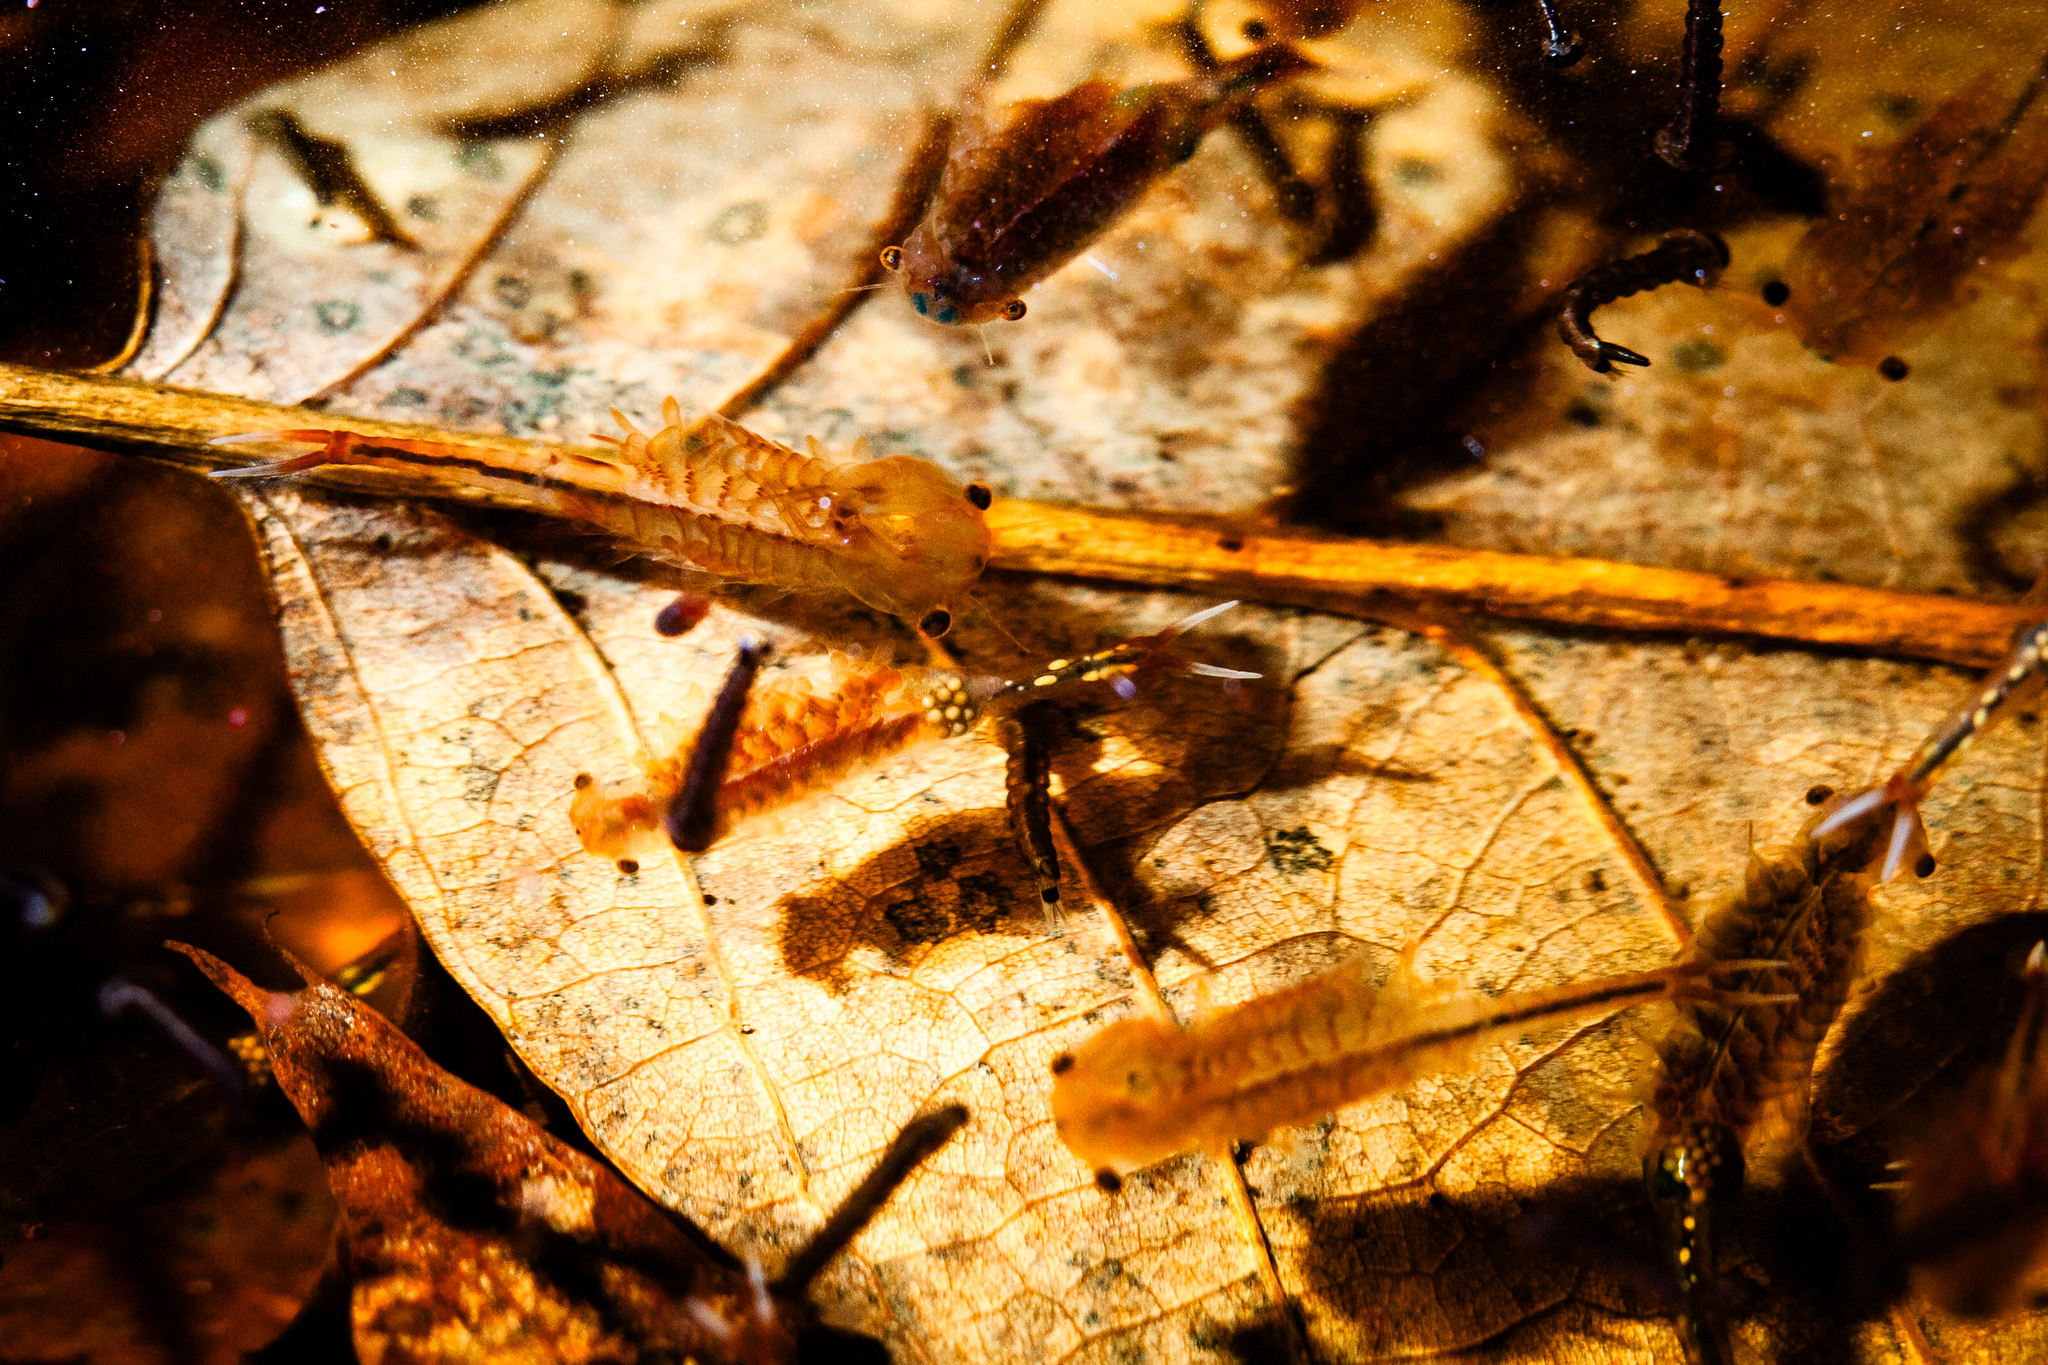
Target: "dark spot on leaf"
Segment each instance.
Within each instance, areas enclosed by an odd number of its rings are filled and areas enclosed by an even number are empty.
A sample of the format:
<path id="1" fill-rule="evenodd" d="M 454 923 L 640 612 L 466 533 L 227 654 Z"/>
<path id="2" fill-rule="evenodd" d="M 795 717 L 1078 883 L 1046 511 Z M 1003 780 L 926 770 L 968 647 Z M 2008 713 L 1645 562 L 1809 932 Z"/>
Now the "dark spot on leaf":
<path id="1" fill-rule="evenodd" d="M 738 246 L 762 237 L 767 230 L 769 215 L 766 205 L 758 200 L 747 200 L 725 207 L 706 229 L 706 237 L 713 242 L 729 246 Z"/>
<path id="2" fill-rule="evenodd" d="M 1717 368 L 1725 362 L 1725 352 L 1713 342 L 1702 339 L 1693 339 L 1673 347 L 1670 356 L 1673 364 L 1682 371 L 1690 373 L 1700 373 Z"/>
<path id="3" fill-rule="evenodd" d="M 361 319 L 361 309 L 357 304 L 346 300 L 326 300 L 314 304 L 314 312 L 317 324 L 321 332 L 330 336 L 341 335 L 353 329 Z"/>
<path id="4" fill-rule="evenodd" d="M 1333 854 L 1304 826 L 1270 835 L 1267 840 L 1269 857 L 1276 869 L 1285 875 L 1297 875 L 1328 870 L 1333 862 Z"/>

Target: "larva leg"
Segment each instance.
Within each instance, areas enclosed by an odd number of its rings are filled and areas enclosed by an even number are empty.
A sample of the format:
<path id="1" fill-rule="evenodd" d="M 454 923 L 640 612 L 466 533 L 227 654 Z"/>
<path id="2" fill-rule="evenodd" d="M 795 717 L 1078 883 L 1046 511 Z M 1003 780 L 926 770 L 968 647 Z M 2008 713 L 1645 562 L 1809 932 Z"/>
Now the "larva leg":
<path id="1" fill-rule="evenodd" d="M 1683 279 L 1705 288 L 1729 261 L 1728 249 L 1716 235 L 1684 228 L 1666 234 L 1659 246 L 1648 252 L 1598 266 L 1566 289 L 1558 324 L 1559 336 L 1580 360 L 1597 373 L 1608 373 L 1616 363 L 1647 367 L 1650 359 L 1633 350 L 1602 340 L 1592 328 L 1592 311 L 1617 299 Z"/>
<path id="2" fill-rule="evenodd" d="M 1229 122 L 1259 164 L 1262 173 L 1275 191 L 1280 214 L 1291 222 L 1308 222 L 1316 216 L 1317 190 L 1298 173 L 1286 151 L 1256 109 L 1242 104 L 1231 114 Z M 1217 71 L 1222 66 L 1191 13 L 1180 25 L 1181 43 L 1191 65 L 1205 73 Z"/>
<path id="3" fill-rule="evenodd" d="M 1058 858 L 1051 831 L 1049 776 L 1051 708 L 1043 703 L 1031 703 L 1001 720 L 998 738 L 1007 752 L 1006 793 L 1008 817 L 1012 835 L 1035 876 L 1049 932 L 1057 932 L 1061 924 Z"/>
<path id="4" fill-rule="evenodd" d="M 767 646 L 745 638 L 696 739 L 681 787 L 664 823 L 674 846 L 687 852 L 703 852 L 716 837 L 719 815 L 717 800 L 739 723 L 755 676 L 768 651 Z"/>
<path id="5" fill-rule="evenodd" d="M 702 622 L 708 614 L 712 603 L 710 594 L 694 590 L 685 590 L 660 610 L 654 620 L 654 628 L 658 634 L 668 638 L 681 637 Z"/>

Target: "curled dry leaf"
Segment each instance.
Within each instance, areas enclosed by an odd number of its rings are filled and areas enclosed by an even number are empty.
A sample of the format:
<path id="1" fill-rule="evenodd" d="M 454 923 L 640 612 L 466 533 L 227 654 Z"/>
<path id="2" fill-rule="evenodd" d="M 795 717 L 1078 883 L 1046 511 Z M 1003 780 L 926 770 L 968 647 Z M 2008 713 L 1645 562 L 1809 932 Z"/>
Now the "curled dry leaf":
<path id="1" fill-rule="evenodd" d="M 1651 1243 L 1638 1183 L 1640 1057 L 1618 1025 L 1517 1039 L 1464 1074 L 1353 1107 L 1250 1156 L 1242 1220 L 1224 1169 L 1194 1156 L 1149 1170 L 1109 1200 L 1052 1136 L 1047 1063 L 1160 984 L 1177 1010 L 1243 999 L 1362 953 L 1384 974 L 1411 943 L 1423 976 L 1494 993 L 1661 965 L 1677 935 L 1614 841 L 1632 829 L 1682 908 L 1735 885 L 1751 845 L 1789 838 L 1810 784 L 1858 788 L 1896 766 L 1965 686 L 1952 672 L 1794 651 L 1501 632 L 1486 642 L 1533 704 L 1426 638 L 1304 612 L 1242 608 L 1215 660 L 1267 675 L 1234 699 L 1163 680 L 1125 711 L 1060 716 L 1051 763 L 1060 803 L 1134 929 L 1135 962 L 1092 914 L 1050 939 L 1003 818 L 1004 755 L 982 740 L 932 746 L 835 788 L 789 821 L 629 875 L 580 851 L 566 815 L 576 772 L 625 773 L 689 683 L 711 694 L 742 632 L 772 638 L 782 668 L 830 647 L 908 648 L 882 621 L 833 608 L 722 604 L 679 640 L 653 629 L 673 587 L 556 541 L 520 558 L 435 513 L 271 487 L 250 494 L 306 719 L 346 809 L 449 967 L 632 1180 L 777 1271 L 909 1115 L 957 1098 L 977 1117 L 820 1279 L 827 1319 L 883 1338 L 901 1359 L 1216 1358 L 1256 1353 L 1283 1310 L 1325 1359 L 1487 1349 L 1505 1359 L 1678 1358 L 1661 1304 L 1591 1252 L 1530 1255 L 1511 1230 L 1529 1203 L 1561 1199 Z M 1043 283 L 995 356 L 879 297 L 748 420 L 780 438 L 870 436 L 1017 493 L 1154 509 L 1247 510 L 1316 458 L 1376 453 L 1426 405 L 1409 379 L 1499 351 L 1505 319 L 1535 317 L 1588 261 L 1626 247 L 1551 175 L 1576 145 L 1528 126 L 1463 8 L 1418 3 L 1318 45 L 1321 98 L 1387 103 L 1367 126 L 1381 226 L 1356 259 L 1304 269 L 1249 152 L 1221 132 L 1080 261 Z M 980 9 L 759 4 L 724 12 L 637 6 L 616 50 L 667 74 L 581 104 L 574 79 L 471 128 L 560 116 L 567 141 L 453 298 L 359 378 L 368 343 L 258 373 L 269 340 L 205 341 L 178 380 L 289 398 L 331 389 L 334 410 L 573 437 L 602 428 L 605 407 L 714 406 L 775 353 L 866 249 L 931 95 L 956 89 L 997 20 Z M 1545 330 L 1453 413 L 1491 457 L 1402 498 L 1462 543 L 1983 592 L 2041 454 L 2024 289 L 2042 270 L 2041 235 L 1935 335 L 1898 386 L 1804 355 L 1756 293 L 1801 226 L 1762 214 L 1728 230 L 1735 263 L 1717 291 L 1669 290 L 1611 305 L 1601 324 L 1660 363 L 1621 384 L 1588 376 Z M 1927 808 L 1942 875 L 1881 892 L 1868 972 L 1877 977 L 1958 929 L 2038 902 L 2043 793 L 2036 722 L 1992 734 Z M 1161 627 L 1198 602 L 995 577 L 957 635 L 970 664 L 1067 654 Z M 1106 69 L 1127 83 L 1182 75 L 1169 11 L 1053 3 L 991 98 L 1046 96 Z M 1738 1337 L 1772 1357 L 1830 1340 L 1882 1358 L 1892 1329 L 1826 1297 L 1754 1235 L 1728 1257 L 1764 1290 Z M 1824 89 L 1865 50 L 1838 15 L 1789 36 L 1761 23 L 1734 45 L 1767 66 L 1811 41 Z M 162 201 L 157 234 L 212 262 L 235 218 L 188 186 Z M 1849 147 L 1859 109 L 1839 100 L 1766 130 L 1805 150 Z M 370 297 L 376 243 L 325 258 Z M 1619 819 L 1600 820 L 1558 759 L 1569 753 Z M 460 21 L 515 25 L 555 10 L 531 0 Z M 1620 82 L 1619 64 L 1589 60 L 1566 79 Z M 424 56 L 398 70 L 422 89 L 446 86 Z M 1324 134 L 1278 124 L 1312 166 Z M 317 332 L 314 293 L 277 325 Z M 2027 1329 L 1978 1341 L 2019 1355 Z M 195 299 L 218 265 L 179 277 Z"/>
<path id="2" fill-rule="evenodd" d="M 808 1315 L 800 1281 L 792 1291 L 765 1283 L 604 1167 L 546 1133 L 529 1119 L 439 1068 L 407 1037 L 357 998 L 301 968 L 308 985 L 298 992 L 268 992 L 204 950 L 172 943 L 251 1014 L 280 1086 L 309 1127 L 341 1211 L 338 1260 L 349 1281 L 355 1351 L 363 1361 L 696 1359 L 762 1365 L 793 1359 Z M 908 1156 L 919 1160 L 960 1121 L 947 1114 Z"/>

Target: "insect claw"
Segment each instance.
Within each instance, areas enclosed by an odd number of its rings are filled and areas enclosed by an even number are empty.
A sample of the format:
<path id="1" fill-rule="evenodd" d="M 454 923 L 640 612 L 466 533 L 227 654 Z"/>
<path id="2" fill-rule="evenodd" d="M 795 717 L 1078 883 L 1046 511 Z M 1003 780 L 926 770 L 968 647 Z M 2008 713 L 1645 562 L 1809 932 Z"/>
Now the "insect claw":
<path id="1" fill-rule="evenodd" d="M 300 473 L 339 461 L 341 456 L 337 441 L 345 451 L 346 434 L 319 430 L 290 430 L 241 433 L 212 438 L 208 445 L 288 442 L 313 444 L 321 448 L 297 455 L 235 468 L 210 471 L 207 477 L 218 480 L 241 478 L 266 478 Z"/>
<path id="2" fill-rule="evenodd" d="M 1606 363 L 1618 363 L 1647 368 L 1651 363 L 1650 359 L 1631 349 L 1609 342 L 1601 342 L 1600 347 L 1600 359 Z"/>

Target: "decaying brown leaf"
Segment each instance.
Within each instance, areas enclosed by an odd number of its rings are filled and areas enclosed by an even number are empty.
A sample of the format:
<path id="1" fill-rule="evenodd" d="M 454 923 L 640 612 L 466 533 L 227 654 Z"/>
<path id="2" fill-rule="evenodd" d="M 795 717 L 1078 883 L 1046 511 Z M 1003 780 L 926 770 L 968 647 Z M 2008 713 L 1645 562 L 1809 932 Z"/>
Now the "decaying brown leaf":
<path id="1" fill-rule="evenodd" d="M 1246 998 L 1360 954 L 1383 976 L 1409 947 L 1423 975 L 1494 993 L 1661 965 L 1681 936 L 1664 911 L 1708 905 L 1799 823 L 1808 786 L 1861 787 L 1897 763 L 1963 688 L 1949 671 L 1788 648 L 1499 628 L 1473 641 L 1270 606 L 1228 620 L 1216 659 L 1270 678 L 1233 698 L 1163 680 L 1121 712 L 1059 716 L 1050 760 L 1057 797 L 1111 901 L 1051 938 L 1003 819 L 1004 755 L 982 740 L 934 745 L 835 786 L 787 822 L 625 874 L 580 850 L 565 815 L 576 771 L 624 772 L 692 682 L 708 697 L 742 633 L 770 638 L 784 666 L 829 647 L 909 648 L 886 622 L 838 607 L 728 601 L 680 640 L 653 629 L 671 588 L 586 548 L 421 511 L 280 486 L 250 494 L 303 710 L 344 806 L 446 964 L 630 1179 L 777 1273 L 906 1118 L 960 1100 L 976 1118 L 820 1278 L 822 1314 L 910 1359 L 1215 1359 L 1257 1354 L 1294 1324 L 1319 1359 L 1485 1351 L 1504 1360 L 1677 1359 L 1664 1305 L 1591 1247 L 1530 1254 L 1513 1229 L 1542 1200 L 1640 1235 L 1641 1054 L 1615 1024 L 1521 1038 L 1463 1074 L 1354 1106 L 1231 1169 L 1195 1156 L 1162 1165 L 1108 1199 L 1052 1135 L 1049 1059 L 1160 989 L 1176 1011 Z M 1621 239 L 1612 189 L 1583 188 L 1584 126 L 1623 130 L 1647 97 L 1619 53 L 1536 83 L 1499 66 L 1479 10 L 1428 2 L 1370 15 L 1319 48 L 1312 92 L 1268 111 L 1301 165 L 1333 165 L 1330 127 L 1363 128 L 1380 226 L 1356 257 L 1310 268 L 1249 151 L 1219 134 L 992 339 L 997 355 L 875 299 L 748 418 L 776 437 L 872 438 L 1010 494 L 1124 510 L 1238 513 L 1245 531 L 1129 533 L 1137 519 L 1052 514 L 1041 551 L 1150 560 L 1145 581 L 1222 584 L 1248 545 L 1303 580 L 1319 563 L 1307 541 L 1251 534 L 1262 501 L 1435 424 L 1487 457 L 1410 490 L 1370 463 L 1329 519 L 1426 518 L 1456 547 L 1604 556 L 1646 566 L 1987 595 L 2019 572 L 2042 460 L 2037 331 L 2046 250 L 2038 221 L 2015 259 L 1985 267 L 1897 384 L 1806 354 L 1764 296 L 1804 227 L 1751 186 L 1658 202 L 1733 216 L 1724 285 L 1627 299 L 1600 320 L 1655 363 L 1620 382 L 1589 376 L 1549 335 L 1503 336 Z M 935 103 L 948 103 L 999 20 L 978 6 L 561 7 L 525 0 L 415 39 L 391 89 L 430 126 L 497 136 L 519 119 L 562 119 L 546 171 L 477 196 L 440 264 L 393 272 L 390 241 L 308 246 L 262 217 L 307 196 L 239 109 L 201 131 L 193 155 L 240 156 L 216 195 L 199 161 L 158 208 L 168 292 L 228 310 L 218 329 L 181 303 L 138 372 L 266 398 L 326 394 L 333 411 L 571 439 L 671 394 L 713 408 L 781 349 L 853 270 Z M 1928 807 L 1941 875 L 1879 892 L 1866 983 L 2040 897 L 2045 781 L 2035 720 L 1991 735 Z M 1863 141 L 1871 15 L 1775 6 L 1744 22 L 1729 58 L 1768 137 L 1819 162 Z M 1787 1242 L 1784 1226 L 1842 1228 L 1810 1188 L 1759 1189 L 1727 1260 L 1760 1291 L 1735 1331 L 1743 1354 L 1783 1359 L 1824 1342 L 1873 1361 L 1906 1349 L 1882 1315 L 1818 1288 L 1809 1268 L 1856 1248 Z M 969 664 L 1069 654 L 1160 627 L 1191 608 L 1186 598 L 995 574 L 957 638 Z M 1050 94 L 1102 72 L 1128 84 L 1182 73 L 1175 5 L 1124 8 L 1051 3 L 991 99 Z M 2018 10 L 1922 5 L 1913 89 L 1954 89 Z M 611 38 L 549 48 L 531 106 L 507 100 L 490 58 L 575 11 Z M 438 131 L 398 147 L 330 122 L 374 189 L 466 155 Z M 1971 1336 L 1914 1309 L 1928 1339 L 2024 1359 L 2038 1318 Z M 1448 414 L 1422 379 L 1497 359 Z M 579 104 L 580 71 L 665 71 Z M 1771 104 L 1758 93 L 1800 63 L 1817 95 Z M 310 277 L 268 264 L 296 239 Z M 1596 38 L 1615 16 L 1590 2 L 1579 19 Z M 1319 122 L 1318 102 L 1374 112 Z"/>
<path id="2" fill-rule="evenodd" d="M 899 1175 L 949 1136 L 964 1116 L 943 1111 L 911 1129 L 883 1161 L 881 1189 L 870 1181 L 813 1249 L 774 1287 L 652 1203 L 605 1167 L 576 1152 L 500 1102 L 447 1074 L 373 1009 L 302 968 L 307 988 L 291 993 L 268 992 L 205 951 L 173 943 L 252 1015 L 282 1088 L 309 1126 L 341 1208 L 340 1262 L 352 1286 L 351 1315 L 357 1353 L 364 1362 L 488 1360 L 577 1361 L 694 1358 L 755 1364 L 794 1359 L 809 1312 L 801 1296 L 810 1278 L 847 1239 Z"/>

